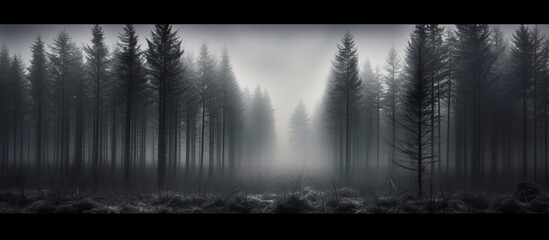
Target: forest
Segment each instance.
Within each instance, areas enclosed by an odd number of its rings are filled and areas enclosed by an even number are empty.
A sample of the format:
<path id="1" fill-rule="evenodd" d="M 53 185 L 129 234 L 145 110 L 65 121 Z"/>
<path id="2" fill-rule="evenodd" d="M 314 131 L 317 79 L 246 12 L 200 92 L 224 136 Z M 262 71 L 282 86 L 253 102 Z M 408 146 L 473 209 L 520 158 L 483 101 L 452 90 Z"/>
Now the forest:
<path id="1" fill-rule="evenodd" d="M 274 105 L 268 88 L 257 86 L 252 90 L 243 87 L 233 66 L 228 47 L 214 53 L 204 40 L 196 55 L 189 53 L 178 31 L 169 24 L 155 24 L 146 36 L 140 36 L 133 25 L 127 24 L 119 31 L 116 43 L 106 42 L 102 25 L 80 26 L 89 30 L 88 41 L 79 46 L 67 31 L 61 31 L 50 41 L 38 35 L 30 47 L 30 59 L 24 59 L 4 44 L 0 50 L 0 212 L 9 213 L 382 213 L 549 213 L 548 95 L 549 91 L 549 39 L 537 25 L 518 25 L 509 36 L 496 25 L 477 24 L 457 25 L 420 24 L 412 26 L 404 49 L 390 48 L 382 65 L 374 64 L 359 53 L 353 31 L 346 31 L 334 45 L 328 78 L 314 80 L 325 84 L 316 108 L 308 108 L 302 101 L 293 103 L 294 108 L 284 129 L 276 128 L 278 106 Z M 288 155 L 293 163 L 290 171 L 279 171 L 273 166 Z M 281 132 L 288 133 L 288 153 L 280 155 Z"/>

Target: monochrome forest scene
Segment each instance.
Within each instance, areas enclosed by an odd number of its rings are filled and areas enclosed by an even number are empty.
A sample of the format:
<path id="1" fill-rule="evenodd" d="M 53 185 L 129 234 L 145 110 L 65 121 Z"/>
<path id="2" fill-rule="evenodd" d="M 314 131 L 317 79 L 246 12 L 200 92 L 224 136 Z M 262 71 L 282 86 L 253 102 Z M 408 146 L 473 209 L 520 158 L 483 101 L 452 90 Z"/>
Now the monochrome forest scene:
<path id="1" fill-rule="evenodd" d="M 266 214 L 390 214 L 549 213 L 549 25 L 425 24 L 348 25 L 198 24 L 38 24 L 2 24 L 0 31 L 0 213 L 101 214 L 177 213 Z"/>

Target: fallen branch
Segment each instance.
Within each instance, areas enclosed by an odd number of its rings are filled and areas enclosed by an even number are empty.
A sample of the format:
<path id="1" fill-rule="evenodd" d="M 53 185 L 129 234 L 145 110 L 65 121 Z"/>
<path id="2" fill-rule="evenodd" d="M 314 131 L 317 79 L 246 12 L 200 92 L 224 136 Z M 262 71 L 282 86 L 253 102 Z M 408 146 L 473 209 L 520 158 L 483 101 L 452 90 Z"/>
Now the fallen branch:
<path id="1" fill-rule="evenodd" d="M 396 193 L 397 191 L 398 193 L 398 190 L 394 184 L 392 179 L 391 178 L 390 182 L 392 186 Z"/>

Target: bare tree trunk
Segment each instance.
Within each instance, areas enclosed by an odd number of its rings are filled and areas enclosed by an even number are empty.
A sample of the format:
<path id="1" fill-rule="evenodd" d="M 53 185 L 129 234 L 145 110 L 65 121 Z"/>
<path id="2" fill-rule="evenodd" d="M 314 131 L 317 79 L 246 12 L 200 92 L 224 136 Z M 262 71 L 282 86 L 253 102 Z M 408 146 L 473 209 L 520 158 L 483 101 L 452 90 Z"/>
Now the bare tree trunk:
<path id="1" fill-rule="evenodd" d="M 543 108 L 543 138 L 543 148 L 545 152 L 544 156 L 545 158 L 545 165 L 544 163 L 545 171 L 545 185 L 546 187 L 549 183 L 549 167 L 546 165 L 549 163 L 549 159 L 547 141 L 547 99 L 548 92 L 547 94 L 547 82 L 549 81 L 549 77 L 547 74 L 545 77 L 543 92 L 543 97 L 545 106 Z"/>
<path id="2" fill-rule="evenodd" d="M 209 161 L 208 172 L 208 177 L 209 179 L 213 178 L 214 160 L 214 130 L 215 122 L 215 118 L 210 112 L 209 132 L 209 153 L 208 157 Z"/>
<path id="3" fill-rule="evenodd" d="M 190 149 L 191 145 L 190 142 L 194 140 L 191 140 L 191 122 L 190 109 L 188 105 L 186 108 L 187 111 L 186 116 L 186 120 L 185 125 L 186 123 L 186 128 L 185 135 L 186 133 L 185 146 L 185 179 L 187 180 L 189 176 L 190 160 Z"/>
<path id="4" fill-rule="evenodd" d="M 522 151 L 523 149 L 522 170 L 522 177 L 525 178 L 527 177 L 527 125 L 527 104 L 526 85 L 524 82 L 523 84 L 522 94 L 523 104 L 522 110 L 523 114 L 522 118 L 523 124 L 522 130 L 523 134 L 523 146 Z M 522 80 L 525 81 L 527 80 Z"/>
<path id="5" fill-rule="evenodd" d="M 115 182 L 116 174 L 116 151 L 117 147 L 116 138 L 116 108 L 115 103 L 113 103 L 112 110 L 112 126 L 111 131 L 112 129 L 111 135 L 112 139 L 111 144 L 111 179 L 113 183 Z"/>
<path id="6" fill-rule="evenodd" d="M 391 155 L 391 161 L 392 161 L 389 165 L 390 172 L 392 178 L 395 173 L 394 172 L 394 167 L 393 162 L 397 161 L 396 160 L 396 108 L 396 92 L 395 88 L 396 88 L 395 78 L 394 71 L 395 73 L 394 66 L 392 71 L 393 73 L 392 79 L 392 83 L 393 87 L 392 92 L 392 99 L 391 108 L 392 114 L 391 112 L 392 120 L 392 126 Z"/>
<path id="7" fill-rule="evenodd" d="M 37 104 L 38 105 L 36 125 L 35 140 L 35 157 L 36 173 L 35 171 L 37 181 L 39 182 L 41 181 L 42 167 L 42 162 L 43 160 L 42 155 L 43 151 L 42 147 L 43 139 L 42 129 L 43 125 L 43 116 L 42 91 L 44 91 L 44 89 L 40 88 L 40 95 Z"/>
<path id="8" fill-rule="evenodd" d="M 533 155 L 534 159 L 533 160 L 534 173 L 533 179 L 534 177 L 534 181 L 537 181 L 537 114 L 538 116 L 537 109 L 537 69 L 535 69 L 534 72 L 534 84 L 533 93 L 534 109 L 533 113 L 534 117 L 534 124 L 533 129 L 534 134 L 533 139 L 534 137 L 533 145 L 534 149 L 533 150 Z M 534 66 L 538 65 L 537 64 L 535 60 L 534 62 Z"/>
<path id="9" fill-rule="evenodd" d="M 376 112 L 377 116 L 376 123 L 376 129 L 377 127 L 376 134 L 376 169 L 379 170 L 379 161 L 380 143 L 380 105 L 379 100 L 380 102 L 380 98 L 379 94 L 380 94 L 379 88 L 377 93 Z"/>
<path id="10" fill-rule="evenodd" d="M 203 168 L 204 151 L 204 147 L 205 127 L 205 115 L 206 107 L 205 98 L 203 98 L 202 103 L 202 116 L 201 123 L 202 121 L 201 128 L 201 139 L 200 150 L 199 169 L 199 180 L 202 180 Z"/>
<path id="11" fill-rule="evenodd" d="M 131 137 L 131 133 L 132 105 L 132 93 L 128 90 L 126 94 L 125 121 L 125 126 L 124 135 L 125 133 L 124 142 L 124 182 L 127 188 L 130 186 L 130 171 L 131 167 L 130 158 Z"/>
<path id="12" fill-rule="evenodd" d="M 222 125 L 222 130 L 221 153 L 221 172 L 223 178 L 225 175 L 225 141 L 226 135 L 225 137 L 226 125 L 226 113 L 225 96 L 225 92 L 223 92 L 223 107 L 222 112 L 223 110 Z"/>
<path id="13" fill-rule="evenodd" d="M 350 160 L 349 156 L 350 152 L 350 115 L 351 117 L 350 110 L 350 88 L 349 79 L 349 74 L 347 71 L 346 78 L 346 91 L 346 106 L 345 113 L 346 117 L 345 132 L 346 136 L 345 141 L 345 168 L 346 180 L 348 181 L 349 179 L 350 167 L 349 168 Z"/>
<path id="14" fill-rule="evenodd" d="M 165 76 L 160 76 L 159 100 L 159 104 L 158 108 L 159 113 L 158 118 L 159 123 L 158 124 L 158 160 L 157 158 L 158 163 L 157 167 L 158 181 L 158 185 L 159 189 L 163 189 L 165 186 L 166 157 L 166 125 L 165 127 L 166 119 L 166 81 Z"/>
<path id="15" fill-rule="evenodd" d="M 442 140 L 441 133 L 441 111 L 440 100 L 441 96 L 440 89 L 440 78 L 437 78 L 437 112 L 438 120 L 437 118 L 438 124 L 437 123 L 438 136 L 438 141 L 437 148 L 438 146 L 437 157 L 439 162 L 437 163 L 438 169 L 438 176 L 440 177 L 442 174 L 441 163 L 442 165 L 441 154 L 441 145 Z"/>

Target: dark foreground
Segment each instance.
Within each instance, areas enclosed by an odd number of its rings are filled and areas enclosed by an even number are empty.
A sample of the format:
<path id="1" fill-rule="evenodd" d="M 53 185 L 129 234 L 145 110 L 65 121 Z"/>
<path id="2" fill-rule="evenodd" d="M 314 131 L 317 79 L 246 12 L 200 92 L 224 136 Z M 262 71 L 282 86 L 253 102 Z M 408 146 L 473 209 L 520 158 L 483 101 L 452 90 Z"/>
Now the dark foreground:
<path id="1" fill-rule="evenodd" d="M 162 192 L 147 194 L 126 194 L 122 195 L 104 194 L 83 194 L 75 192 L 69 193 L 56 190 L 6 190 L 0 191 L 0 213 L 90 213 L 94 214 L 123 213 L 418 213 L 422 214 L 431 213 L 445 213 L 449 214 L 464 213 L 549 213 L 549 193 L 541 189 L 538 185 L 527 182 L 520 182 L 515 190 L 506 194 L 492 194 L 484 192 L 458 192 L 445 194 L 440 192 L 420 199 L 412 192 L 395 192 L 382 194 L 365 193 L 348 188 L 341 188 L 336 191 L 315 191 L 308 187 L 296 192 L 249 194 L 236 191 L 221 194 L 207 193 L 198 193 Z"/>

